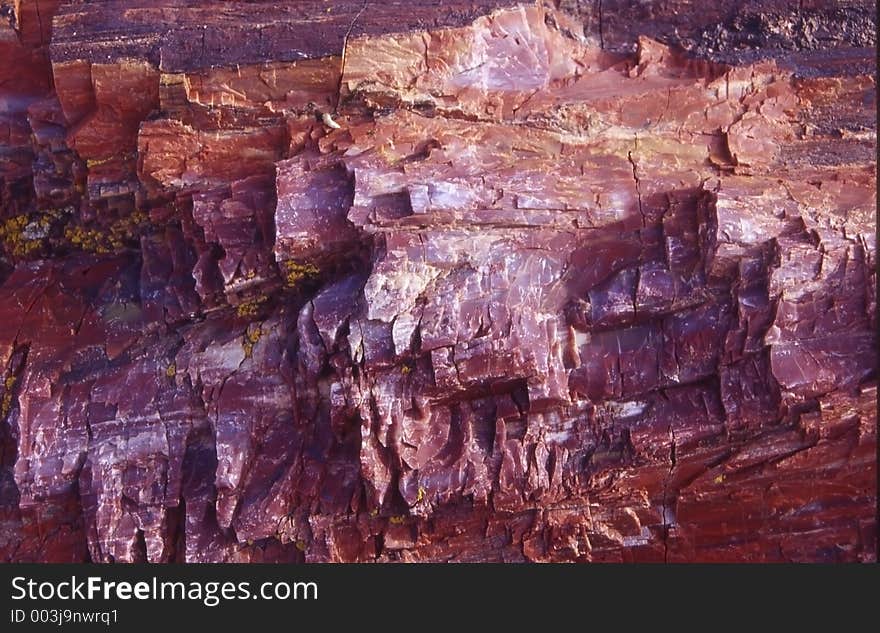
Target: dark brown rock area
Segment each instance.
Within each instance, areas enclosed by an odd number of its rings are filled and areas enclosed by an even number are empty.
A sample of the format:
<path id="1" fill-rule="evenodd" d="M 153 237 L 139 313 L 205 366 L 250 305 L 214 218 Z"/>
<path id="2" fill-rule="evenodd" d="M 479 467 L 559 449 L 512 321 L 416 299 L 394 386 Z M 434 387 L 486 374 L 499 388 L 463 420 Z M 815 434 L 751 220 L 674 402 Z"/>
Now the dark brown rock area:
<path id="1" fill-rule="evenodd" d="M 866 2 L 692 2 L 688 0 L 524 3 L 477 0 L 244 2 L 0 0 L 0 561 L 875 561 L 877 556 L 876 110 L 874 5 Z"/>

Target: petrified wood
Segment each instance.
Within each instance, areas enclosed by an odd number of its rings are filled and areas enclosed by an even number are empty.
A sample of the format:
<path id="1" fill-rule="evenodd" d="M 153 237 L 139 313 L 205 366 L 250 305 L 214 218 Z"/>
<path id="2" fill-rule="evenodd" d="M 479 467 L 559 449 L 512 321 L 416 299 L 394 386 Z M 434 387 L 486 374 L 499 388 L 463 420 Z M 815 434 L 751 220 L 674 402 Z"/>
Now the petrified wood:
<path id="1" fill-rule="evenodd" d="M 849 2 L 564 0 L 544 3 L 480 0 L 242 2 L 0 0 L 0 561 L 876 561 L 876 151 L 873 3 Z"/>

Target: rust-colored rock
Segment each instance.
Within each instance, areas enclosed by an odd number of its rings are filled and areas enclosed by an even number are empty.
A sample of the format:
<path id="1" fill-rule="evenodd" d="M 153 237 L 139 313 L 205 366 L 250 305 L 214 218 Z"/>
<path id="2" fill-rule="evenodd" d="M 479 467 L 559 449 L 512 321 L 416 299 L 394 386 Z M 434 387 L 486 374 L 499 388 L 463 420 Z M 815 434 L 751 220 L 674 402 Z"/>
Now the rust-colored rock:
<path id="1" fill-rule="evenodd" d="M 868 3 L 804 3 L 800 14 L 778 2 L 650 3 L 384 2 L 250 2 L 245 13 L 218 2 L 0 2 L 0 558 L 7 561 L 876 561 L 876 222 L 874 36 L 858 25 Z"/>

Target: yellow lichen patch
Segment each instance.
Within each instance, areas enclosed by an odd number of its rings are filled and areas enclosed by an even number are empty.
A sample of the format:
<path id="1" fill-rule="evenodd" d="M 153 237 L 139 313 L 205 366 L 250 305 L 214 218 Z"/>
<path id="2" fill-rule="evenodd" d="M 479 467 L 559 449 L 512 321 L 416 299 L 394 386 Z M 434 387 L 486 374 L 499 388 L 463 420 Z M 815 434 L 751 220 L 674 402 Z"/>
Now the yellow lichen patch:
<path id="1" fill-rule="evenodd" d="M 0 223 L 0 242 L 2 242 L 5 249 L 15 257 L 23 257 L 31 254 L 39 248 L 42 244 L 42 235 L 35 235 L 30 233 L 29 219 L 27 215 L 18 215 L 7 219 Z M 45 231 L 41 230 L 41 234 Z"/>
<path id="2" fill-rule="evenodd" d="M 167 73 L 162 73 L 160 76 L 160 86 L 169 86 L 178 85 L 184 83 L 186 75 L 182 73 L 177 74 Z"/>
<path id="3" fill-rule="evenodd" d="M 165 373 L 166 377 L 170 378 L 174 378 L 176 376 L 177 370 L 176 365 L 175 363 L 171 363 L 166 369 Z"/>
<path id="4" fill-rule="evenodd" d="M 23 215 L 19 215 L 6 219 L 0 226 L 0 235 L 5 235 L 22 229 L 28 224 L 27 216 Z"/>
<path id="5" fill-rule="evenodd" d="M 418 490 L 416 503 L 420 502 L 424 500 L 427 494 L 427 492 L 424 488 L 420 486 Z"/>
<path id="6" fill-rule="evenodd" d="M 407 517 L 403 515 L 396 515 L 389 518 L 389 521 L 391 524 L 398 525 L 405 523 Z"/>
<path id="7" fill-rule="evenodd" d="M 73 227 L 67 227 L 64 232 L 64 236 L 73 246 L 88 252 L 99 253 L 109 252 L 109 244 L 106 235 L 101 231 L 97 229 L 88 229 L 78 226 Z"/>
<path id="8" fill-rule="evenodd" d="M 113 160 L 113 156 L 101 159 L 86 159 L 86 167 L 90 168 L 108 163 Z"/>
<path id="9" fill-rule="evenodd" d="M 285 284 L 289 287 L 295 287 L 302 281 L 315 276 L 319 274 L 319 269 L 315 266 L 311 264 L 301 264 L 291 261 L 286 261 L 283 265 Z"/>
<path id="10" fill-rule="evenodd" d="M 65 239 L 73 246 L 85 251 L 100 254 L 105 254 L 119 251 L 123 249 L 126 241 L 137 238 L 142 227 L 149 222 L 149 217 L 143 211 L 135 211 L 128 216 L 115 220 L 107 229 L 99 228 L 85 228 L 78 226 L 70 226 L 65 229 L 64 234 Z"/>
<path id="11" fill-rule="evenodd" d="M 243 343 L 243 347 L 245 352 L 245 357 L 249 359 L 252 355 L 253 349 L 262 336 L 262 331 L 260 327 L 255 327 L 246 332 Z"/>
<path id="12" fill-rule="evenodd" d="M 260 305 L 267 300 L 266 296 L 261 295 L 239 304 L 236 309 L 237 315 L 240 317 L 252 317 L 258 314 Z"/>
<path id="13" fill-rule="evenodd" d="M 139 234 L 141 227 L 149 222 L 149 217 L 142 211 L 136 210 L 128 216 L 120 219 L 115 222 L 110 226 L 108 238 L 110 245 L 114 250 L 118 250 L 122 248 L 125 240 L 131 240 Z"/>
<path id="14" fill-rule="evenodd" d="M 724 476 L 725 475 L 721 474 L 717 476 L 713 480 L 715 484 L 719 484 L 723 483 L 724 479 Z"/>
<path id="15" fill-rule="evenodd" d="M 403 365 L 401 368 L 401 372 L 403 375 L 407 375 L 411 373 L 412 369 L 409 365 Z"/>
<path id="16" fill-rule="evenodd" d="M 5 419 L 10 411 L 12 404 L 12 391 L 17 379 L 14 374 L 10 374 L 4 381 L 4 394 L 2 400 L 0 400 L 0 419 Z"/>
<path id="17" fill-rule="evenodd" d="M 11 408 L 12 398 L 12 393 L 7 392 L 3 397 L 0 403 L 0 419 L 5 419 L 9 412 Z"/>
<path id="18" fill-rule="evenodd" d="M 296 540 L 295 547 L 300 551 L 304 553 L 307 547 L 306 543 L 302 540 L 298 540 L 297 542 Z"/>

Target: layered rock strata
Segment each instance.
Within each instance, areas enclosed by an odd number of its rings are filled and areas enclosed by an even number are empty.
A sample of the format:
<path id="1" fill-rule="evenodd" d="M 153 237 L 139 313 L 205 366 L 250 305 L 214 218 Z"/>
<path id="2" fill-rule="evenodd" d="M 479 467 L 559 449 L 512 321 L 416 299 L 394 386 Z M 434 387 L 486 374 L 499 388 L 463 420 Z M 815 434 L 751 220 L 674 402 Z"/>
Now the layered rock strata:
<path id="1" fill-rule="evenodd" d="M 876 88 L 871 69 L 830 63 L 842 56 L 857 59 L 875 43 L 854 26 L 825 53 L 817 39 L 828 7 L 791 37 L 816 44 L 763 59 L 715 33 L 727 58 L 707 54 L 708 31 L 684 34 L 696 56 L 641 34 L 662 35 L 666 22 L 625 22 L 627 3 L 398 2 L 201 3 L 112 1 L 0 3 L 0 531 L 0 559 L 14 561 L 876 561 Z"/>

